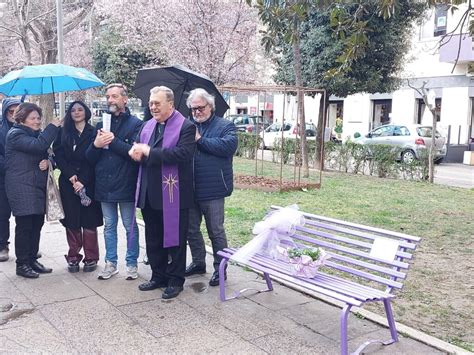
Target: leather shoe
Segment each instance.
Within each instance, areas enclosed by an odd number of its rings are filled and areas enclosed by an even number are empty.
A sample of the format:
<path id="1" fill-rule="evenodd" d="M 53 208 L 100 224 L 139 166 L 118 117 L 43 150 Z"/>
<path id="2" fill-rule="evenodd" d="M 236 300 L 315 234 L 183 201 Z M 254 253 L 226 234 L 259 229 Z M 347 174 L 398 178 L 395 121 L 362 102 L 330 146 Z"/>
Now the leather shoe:
<path id="1" fill-rule="evenodd" d="M 206 272 L 206 268 L 205 264 L 203 265 L 198 265 L 193 262 L 186 268 L 184 276 L 190 276 L 196 274 L 205 274 Z"/>
<path id="2" fill-rule="evenodd" d="M 34 261 L 31 265 L 30 263 L 31 268 L 36 272 L 40 274 L 52 273 L 53 269 L 45 267 L 45 266 L 37 261 Z"/>
<path id="3" fill-rule="evenodd" d="M 16 270 L 16 275 L 21 276 L 27 278 L 38 278 L 39 276 L 39 274 L 33 270 L 30 266 L 31 265 L 24 264 L 20 264 L 22 265 L 17 265 Z"/>
<path id="4" fill-rule="evenodd" d="M 87 261 L 89 262 L 84 262 L 83 271 L 84 272 L 91 272 L 95 270 L 96 270 L 97 266 L 97 261 Z"/>
<path id="5" fill-rule="evenodd" d="M 154 289 L 167 287 L 167 284 L 162 282 L 159 282 L 154 280 L 150 280 L 150 281 L 140 284 L 138 287 L 140 291 L 147 291 L 154 290 Z"/>
<path id="6" fill-rule="evenodd" d="M 165 290 L 162 295 L 162 299 L 170 299 L 178 296 L 181 291 L 183 291 L 183 287 L 181 286 L 168 286 Z"/>
<path id="7" fill-rule="evenodd" d="M 77 262 L 68 262 L 68 270 L 70 273 L 74 273 L 79 272 L 80 266 L 79 268 L 79 263 Z"/>
<path id="8" fill-rule="evenodd" d="M 212 286 L 218 286 L 219 284 L 219 271 L 214 271 L 214 272 L 209 282 L 209 285 Z M 225 271 L 225 273 L 224 278 L 227 279 L 227 275 Z"/>

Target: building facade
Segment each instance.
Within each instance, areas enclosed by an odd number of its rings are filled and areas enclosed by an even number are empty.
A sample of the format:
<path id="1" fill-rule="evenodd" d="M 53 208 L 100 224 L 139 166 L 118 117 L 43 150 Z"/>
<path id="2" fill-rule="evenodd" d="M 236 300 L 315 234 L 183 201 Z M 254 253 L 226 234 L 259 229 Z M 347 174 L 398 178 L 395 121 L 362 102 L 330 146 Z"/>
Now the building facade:
<path id="1" fill-rule="evenodd" d="M 452 160 L 459 160 L 461 151 L 471 148 L 474 137 L 474 73 L 470 69 L 474 59 L 474 52 L 472 40 L 467 34 L 467 25 L 462 34 L 455 30 L 461 18 L 462 7 L 453 13 L 441 5 L 427 12 L 422 23 L 416 29 L 413 36 L 412 47 L 408 55 L 402 76 L 403 80 L 400 88 L 392 93 L 369 94 L 361 93 L 343 98 L 331 97 L 328 113 L 328 124 L 334 121 L 336 117 L 342 115 L 343 119 L 343 138 L 353 137 L 355 133 L 365 134 L 372 129 L 387 123 L 408 124 L 418 123 L 432 125 L 432 114 L 425 106 L 421 96 L 414 88 L 420 88 L 425 82 L 425 87 L 434 92 L 438 131 L 448 137 L 448 151 L 451 147 Z"/>

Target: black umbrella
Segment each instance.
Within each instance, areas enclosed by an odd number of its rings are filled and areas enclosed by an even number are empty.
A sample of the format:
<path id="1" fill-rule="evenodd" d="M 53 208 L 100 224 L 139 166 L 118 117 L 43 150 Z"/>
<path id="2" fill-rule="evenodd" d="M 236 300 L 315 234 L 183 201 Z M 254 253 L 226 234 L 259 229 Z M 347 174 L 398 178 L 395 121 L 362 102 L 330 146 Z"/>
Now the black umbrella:
<path id="1" fill-rule="evenodd" d="M 143 102 L 149 102 L 150 89 L 156 86 L 166 86 L 173 90 L 175 98 L 175 106 L 178 111 L 182 113 L 185 117 L 189 117 L 189 109 L 186 105 L 186 100 L 191 90 L 198 88 L 202 88 L 215 97 L 216 113 L 219 116 L 223 116 L 225 112 L 230 108 L 212 81 L 207 76 L 193 71 L 181 65 L 173 65 L 175 66 L 160 67 L 141 69 L 138 72 L 133 91 Z"/>

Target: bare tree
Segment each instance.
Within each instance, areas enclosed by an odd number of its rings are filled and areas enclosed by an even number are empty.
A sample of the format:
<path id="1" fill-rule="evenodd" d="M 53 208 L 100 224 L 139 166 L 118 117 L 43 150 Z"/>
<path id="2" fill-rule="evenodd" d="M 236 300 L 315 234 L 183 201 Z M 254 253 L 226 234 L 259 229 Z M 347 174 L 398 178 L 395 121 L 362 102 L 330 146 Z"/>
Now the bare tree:
<path id="1" fill-rule="evenodd" d="M 57 33 L 56 0 L 9 0 L 4 16 L 0 20 L 0 34 L 6 36 L 4 45 L 11 49 L 5 53 L 7 66 L 2 69 L 6 71 L 26 65 L 37 64 L 51 64 L 57 62 Z M 64 36 L 77 27 L 92 8 L 93 0 L 64 0 L 63 8 L 64 12 L 63 28 Z M 46 121 L 52 117 L 54 102 L 53 96 L 43 94 L 40 98 L 40 105 L 44 108 Z"/>
<path id="2" fill-rule="evenodd" d="M 434 101 L 430 97 L 430 93 L 426 87 L 428 82 L 424 80 L 422 86 L 418 88 L 411 85 L 408 79 L 408 86 L 420 94 L 426 107 L 428 108 L 432 115 L 432 121 L 431 144 L 429 150 L 429 182 L 432 183 L 434 182 L 434 161 L 436 153 L 436 137 L 437 125 L 436 106 Z"/>
<path id="3" fill-rule="evenodd" d="M 158 49 L 169 64 L 181 64 L 210 77 L 217 85 L 241 83 L 254 83 L 258 77 L 255 67 L 255 57 L 261 53 L 256 37 L 258 20 L 256 11 L 249 8 L 242 1 L 228 0 L 201 0 L 175 1 L 155 0 L 131 2 L 127 1 L 119 2 L 112 2 L 108 0 L 96 0 L 97 11 L 103 25 L 109 25 L 120 29 L 120 34 L 132 42 L 140 44 L 142 49 L 147 49 L 152 53 Z"/>

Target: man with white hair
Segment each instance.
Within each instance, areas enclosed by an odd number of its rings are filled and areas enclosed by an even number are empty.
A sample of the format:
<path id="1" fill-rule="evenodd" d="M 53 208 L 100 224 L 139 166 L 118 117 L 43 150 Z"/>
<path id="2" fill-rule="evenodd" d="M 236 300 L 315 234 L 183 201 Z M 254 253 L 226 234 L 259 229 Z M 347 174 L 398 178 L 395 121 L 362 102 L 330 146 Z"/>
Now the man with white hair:
<path id="1" fill-rule="evenodd" d="M 188 243 L 190 247 L 193 261 L 187 268 L 185 275 L 202 274 L 206 273 L 206 265 L 205 261 L 206 251 L 203 236 L 200 230 L 201 221 L 204 215 L 207 231 L 212 245 L 214 260 L 214 271 L 209 283 L 210 287 L 219 285 L 219 264 L 222 258 L 216 253 L 227 247 L 227 240 L 224 227 L 224 197 L 230 196 L 233 190 L 233 157 L 238 145 L 238 139 L 235 124 L 215 115 L 215 98 L 204 89 L 198 88 L 190 92 L 187 101 L 187 105 L 190 109 L 197 129 L 196 136 L 197 149 L 194 156 L 194 182 L 195 204 L 190 210 L 189 215 Z"/>

